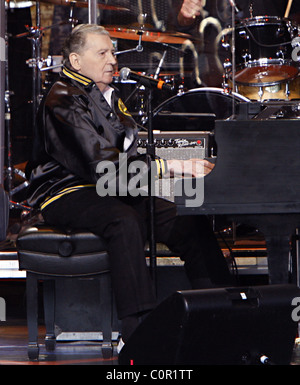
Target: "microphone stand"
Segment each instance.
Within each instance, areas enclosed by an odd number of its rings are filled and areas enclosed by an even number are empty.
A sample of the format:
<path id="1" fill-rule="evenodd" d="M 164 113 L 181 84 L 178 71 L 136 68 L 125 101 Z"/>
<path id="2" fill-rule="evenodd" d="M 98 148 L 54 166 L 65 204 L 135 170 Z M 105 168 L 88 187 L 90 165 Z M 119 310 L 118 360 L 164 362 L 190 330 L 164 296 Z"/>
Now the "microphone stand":
<path id="1" fill-rule="evenodd" d="M 157 265 L 156 256 L 155 226 L 155 194 L 153 194 L 154 189 L 153 182 L 151 176 L 151 167 L 149 167 L 148 178 L 148 185 L 149 203 L 150 225 L 150 237 L 149 241 L 150 263 L 150 272 L 154 285 L 154 286 L 157 291 L 157 284 L 156 269 Z M 148 118 L 148 142 L 146 148 L 146 152 L 151 163 L 155 158 L 155 147 L 153 131 L 153 112 L 152 107 L 153 91 L 151 87 L 149 89 Z"/>
<path id="2" fill-rule="evenodd" d="M 148 176 L 148 185 L 149 203 L 150 225 L 150 237 L 149 241 L 150 263 L 150 273 L 156 289 L 157 291 L 157 282 L 156 269 L 157 265 L 156 254 L 155 226 L 155 194 L 153 194 L 153 190 L 155 193 L 155 187 L 154 182 L 151 177 L 151 168 L 150 166 Z M 152 87 L 149 87 L 148 106 L 148 142 L 146 146 L 146 152 L 150 161 L 153 161 L 155 158 L 155 145 L 153 131 L 153 111 L 152 107 L 153 95 L 153 91 Z M 162 63 L 164 59 L 165 54 L 160 62 L 157 70 L 155 76 L 158 77 Z"/>
<path id="3" fill-rule="evenodd" d="M 155 194 L 152 192 L 155 191 L 155 186 L 152 180 L 151 175 L 151 163 L 155 158 L 155 145 L 153 131 L 153 110 L 152 106 L 153 96 L 153 90 L 151 86 L 148 89 L 148 141 L 146 147 L 146 153 L 148 156 L 148 160 L 150 164 L 148 175 L 148 190 L 149 200 L 150 234 L 149 245 L 150 261 L 150 273 L 156 290 L 157 292 L 157 280 L 156 269 L 157 265 L 156 254 L 155 226 Z M 155 73 L 155 78 L 157 78 L 166 55 L 166 50 L 161 60 Z"/>
<path id="4" fill-rule="evenodd" d="M 157 280 L 156 271 L 157 265 L 156 252 L 155 227 L 155 194 L 152 192 L 155 191 L 155 186 L 152 185 L 151 171 L 151 167 L 148 175 L 149 197 L 150 228 L 149 250 L 150 254 L 150 272 L 157 292 Z M 153 131 L 153 111 L 152 107 L 153 93 L 153 89 L 151 88 L 149 89 L 148 110 L 148 142 L 146 148 L 147 153 L 151 161 L 155 159 L 155 145 Z M 157 79 L 158 77 L 167 52 L 167 50 L 165 50 L 155 73 L 154 78 Z"/>

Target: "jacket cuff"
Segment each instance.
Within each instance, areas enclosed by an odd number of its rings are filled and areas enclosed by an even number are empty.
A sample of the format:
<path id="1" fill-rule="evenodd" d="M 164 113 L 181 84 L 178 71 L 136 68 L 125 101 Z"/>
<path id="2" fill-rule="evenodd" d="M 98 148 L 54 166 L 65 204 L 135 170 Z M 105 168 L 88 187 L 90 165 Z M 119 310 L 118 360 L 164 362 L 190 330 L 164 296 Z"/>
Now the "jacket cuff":
<path id="1" fill-rule="evenodd" d="M 155 159 L 157 170 L 157 176 L 158 178 L 162 178 L 168 171 L 167 161 L 163 159 L 159 158 Z"/>

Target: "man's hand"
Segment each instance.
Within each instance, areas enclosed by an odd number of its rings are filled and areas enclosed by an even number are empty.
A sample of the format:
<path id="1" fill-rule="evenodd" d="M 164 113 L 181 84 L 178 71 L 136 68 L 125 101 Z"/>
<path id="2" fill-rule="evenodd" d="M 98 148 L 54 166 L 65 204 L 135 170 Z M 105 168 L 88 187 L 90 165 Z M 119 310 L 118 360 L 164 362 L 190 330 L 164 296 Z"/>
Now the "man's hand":
<path id="1" fill-rule="evenodd" d="M 188 177 L 203 177 L 211 172 L 215 165 L 207 160 L 201 159 L 191 159 L 187 160 L 167 160 L 167 162 L 169 173 L 164 176 L 171 177 L 177 177 L 181 176 Z"/>
<path id="2" fill-rule="evenodd" d="M 205 4 L 205 0 L 184 0 L 182 5 L 178 16 L 178 20 L 179 22 L 185 19 L 193 19 L 200 15 L 203 7 Z"/>

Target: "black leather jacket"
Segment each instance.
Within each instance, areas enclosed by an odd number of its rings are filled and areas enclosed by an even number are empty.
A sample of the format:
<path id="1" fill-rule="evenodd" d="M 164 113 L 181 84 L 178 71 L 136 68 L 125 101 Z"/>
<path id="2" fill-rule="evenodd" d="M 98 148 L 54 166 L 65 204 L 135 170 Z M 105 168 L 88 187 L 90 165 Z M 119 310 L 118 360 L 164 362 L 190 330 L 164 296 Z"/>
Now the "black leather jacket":
<path id="1" fill-rule="evenodd" d="M 43 99 L 40 106 L 37 119 L 37 132 L 34 139 L 32 159 L 28 163 L 26 171 L 29 182 L 27 200 L 29 205 L 37 208 L 42 207 L 65 193 L 75 189 L 89 186 L 93 188 L 101 175 L 95 171 L 98 163 L 105 160 L 113 162 L 118 170 L 120 153 L 126 154 L 129 163 L 133 160 L 143 160 L 149 166 L 147 155 L 138 155 L 137 150 L 137 128 L 134 120 L 128 112 L 121 99 L 113 91 L 111 108 L 97 86 L 93 81 L 64 67 L 60 80 L 55 83 Z M 125 136 L 132 137 L 128 148 L 124 151 L 124 142 Z"/>

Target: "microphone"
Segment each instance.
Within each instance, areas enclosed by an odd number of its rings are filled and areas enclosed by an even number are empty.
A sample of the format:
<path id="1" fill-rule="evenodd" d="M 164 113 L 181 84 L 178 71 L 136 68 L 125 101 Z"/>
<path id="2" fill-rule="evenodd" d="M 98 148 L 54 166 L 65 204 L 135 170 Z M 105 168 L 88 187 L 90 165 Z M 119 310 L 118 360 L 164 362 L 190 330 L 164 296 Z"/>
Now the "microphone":
<path id="1" fill-rule="evenodd" d="M 161 80 L 158 80 L 148 76 L 143 75 L 139 73 L 132 71 L 128 68 L 127 67 L 123 67 L 120 71 L 120 79 L 122 80 L 126 80 L 130 79 L 138 81 L 143 85 L 149 88 L 153 87 L 157 88 L 161 90 L 165 90 L 172 91 L 173 87 L 170 85 Z"/>

